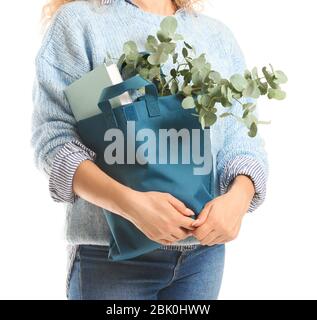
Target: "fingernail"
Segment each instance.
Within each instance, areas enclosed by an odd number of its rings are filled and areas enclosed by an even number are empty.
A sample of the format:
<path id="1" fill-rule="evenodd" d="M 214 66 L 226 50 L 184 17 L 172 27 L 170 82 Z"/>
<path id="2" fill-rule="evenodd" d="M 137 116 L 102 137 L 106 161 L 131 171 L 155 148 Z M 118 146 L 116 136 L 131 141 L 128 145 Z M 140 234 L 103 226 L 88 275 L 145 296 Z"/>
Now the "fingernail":
<path id="1" fill-rule="evenodd" d="M 185 212 L 186 210 L 186 214 L 190 215 L 191 216 L 196 214 L 191 210 L 192 209 L 186 208 Z"/>
<path id="2" fill-rule="evenodd" d="M 198 217 L 192 224 L 192 226 L 196 226 L 200 221 L 200 220 Z"/>

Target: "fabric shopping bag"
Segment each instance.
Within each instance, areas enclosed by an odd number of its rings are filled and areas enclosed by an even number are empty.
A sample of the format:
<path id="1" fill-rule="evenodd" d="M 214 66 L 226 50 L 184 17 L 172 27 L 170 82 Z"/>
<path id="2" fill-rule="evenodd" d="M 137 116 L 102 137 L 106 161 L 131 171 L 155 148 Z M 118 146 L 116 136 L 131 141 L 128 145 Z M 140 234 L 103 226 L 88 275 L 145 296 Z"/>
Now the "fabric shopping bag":
<path id="1" fill-rule="evenodd" d="M 204 174 L 196 174 L 194 169 L 200 168 L 197 161 L 203 152 L 211 153 L 210 148 L 210 135 L 203 130 L 197 118 L 193 114 L 196 109 L 184 109 L 181 104 L 182 98 L 179 93 L 166 96 L 159 96 L 155 84 L 139 75 L 135 75 L 117 84 L 104 88 L 101 94 L 98 106 L 102 112 L 96 115 L 78 122 L 78 130 L 83 142 L 97 154 L 96 163 L 104 172 L 121 183 L 139 191 L 153 191 L 168 192 L 183 202 L 198 215 L 208 201 L 212 200 L 214 193 L 214 180 L 213 169 Z M 131 222 L 118 215 L 104 209 L 103 210 L 111 232 L 110 250 L 108 258 L 115 260 L 123 260 L 132 258 L 159 248 L 161 244 L 151 240 L 147 237 Z M 130 90 L 138 89 L 145 87 L 145 94 L 137 98 L 131 103 L 111 109 L 110 99 Z M 167 147 L 163 148 L 162 132 L 177 133 L 185 133 L 183 138 L 166 139 Z M 120 136 L 125 148 L 113 148 L 115 139 Z M 122 158 L 117 162 L 109 159 L 109 152 L 115 159 Z M 134 163 L 131 154 L 136 157 Z M 207 157 L 212 161 L 212 154 Z M 138 140 L 134 138 L 140 133 Z M 130 153 L 125 150 L 130 147 Z M 146 141 L 148 148 L 144 148 Z M 144 152 L 140 152 L 143 146 Z M 144 140 L 140 139 L 143 135 Z"/>

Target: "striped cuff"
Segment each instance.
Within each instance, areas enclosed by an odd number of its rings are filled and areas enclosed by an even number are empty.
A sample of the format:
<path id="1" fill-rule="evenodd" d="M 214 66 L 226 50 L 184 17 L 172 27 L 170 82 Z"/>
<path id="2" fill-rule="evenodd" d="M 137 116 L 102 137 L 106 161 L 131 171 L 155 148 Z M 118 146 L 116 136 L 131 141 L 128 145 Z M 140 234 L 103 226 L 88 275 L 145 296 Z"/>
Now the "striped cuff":
<path id="1" fill-rule="evenodd" d="M 76 200 L 77 196 L 73 191 L 72 185 L 73 181 L 73 177 L 77 168 L 81 162 L 85 160 L 89 160 L 94 161 L 97 155 L 91 150 L 85 146 L 78 140 L 74 140 L 65 144 L 62 149 L 59 150 L 54 159 L 50 175 L 49 182 L 49 188 L 50 194 L 54 201 L 59 202 L 68 202 L 72 203 Z"/>
<path id="2" fill-rule="evenodd" d="M 266 176 L 262 166 L 260 164 L 255 158 L 248 156 L 243 155 L 236 157 L 227 163 L 220 177 L 220 194 L 225 194 L 236 176 L 241 174 L 249 176 L 252 181 L 254 185 L 255 191 L 254 197 L 253 197 L 249 207 L 248 212 L 252 212 L 258 208 L 263 202 L 265 198 L 266 194 Z"/>

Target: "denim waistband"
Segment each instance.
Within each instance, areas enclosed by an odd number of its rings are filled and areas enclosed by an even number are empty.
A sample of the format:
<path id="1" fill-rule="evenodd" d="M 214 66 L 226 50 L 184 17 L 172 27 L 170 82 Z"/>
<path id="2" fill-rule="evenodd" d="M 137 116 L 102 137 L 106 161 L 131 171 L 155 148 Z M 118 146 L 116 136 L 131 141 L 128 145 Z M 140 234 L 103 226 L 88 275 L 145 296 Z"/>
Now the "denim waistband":
<path id="1" fill-rule="evenodd" d="M 201 246 L 201 244 L 178 244 L 174 245 L 162 245 L 161 244 L 160 249 L 168 250 L 172 250 L 185 251 L 194 249 Z"/>
<path id="2" fill-rule="evenodd" d="M 203 245 L 199 244 L 195 244 L 197 243 L 190 244 L 190 243 L 188 244 L 179 244 L 163 245 L 162 243 L 158 249 L 169 250 L 185 251 L 192 250 Z M 105 250 L 109 248 L 109 246 L 101 245 L 92 245 L 82 244 L 77 247 L 80 247 L 94 249 L 101 250 Z"/>

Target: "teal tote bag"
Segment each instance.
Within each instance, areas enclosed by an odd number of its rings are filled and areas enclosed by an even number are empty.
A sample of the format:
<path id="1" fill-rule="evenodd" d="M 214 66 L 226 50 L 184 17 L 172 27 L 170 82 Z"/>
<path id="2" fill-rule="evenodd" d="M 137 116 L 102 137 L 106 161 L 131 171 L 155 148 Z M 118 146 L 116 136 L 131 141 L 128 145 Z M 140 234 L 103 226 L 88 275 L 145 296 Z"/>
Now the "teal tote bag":
<path id="1" fill-rule="evenodd" d="M 201 211 L 205 204 L 214 197 L 214 188 L 213 169 L 203 174 L 196 174 L 195 169 L 201 168 L 197 159 L 201 159 L 202 154 L 207 152 L 207 159 L 212 162 L 210 143 L 210 135 L 203 130 L 197 118 L 193 114 L 196 109 L 184 109 L 181 104 L 183 97 L 179 94 L 159 96 L 155 85 L 139 75 L 135 75 L 117 84 L 104 88 L 101 94 L 98 106 L 102 113 L 78 122 L 78 131 L 84 143 L 97 153 L 96 164 L 106 173 L 117 181 L 138 191 L 151 191 L 168 192 L 180 200 L 197 214 Z M 159 248 L 161 244 L 151 240 L 146 236 L 131 222 L 118 215 L 104 209 L 103 210 L 111 232 L 110 248 L 108 258 L 115 260 L 123 260 L 132 258 Z M 127 91 L 145 87 L 145 94 L 135 99 L 132 103 L 112 108 L 109 100 Z"/>

